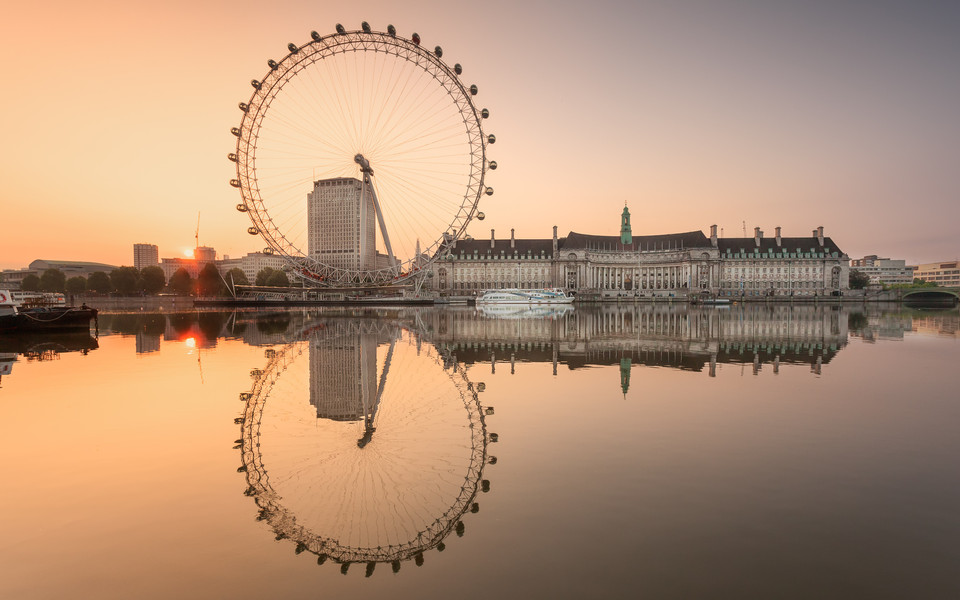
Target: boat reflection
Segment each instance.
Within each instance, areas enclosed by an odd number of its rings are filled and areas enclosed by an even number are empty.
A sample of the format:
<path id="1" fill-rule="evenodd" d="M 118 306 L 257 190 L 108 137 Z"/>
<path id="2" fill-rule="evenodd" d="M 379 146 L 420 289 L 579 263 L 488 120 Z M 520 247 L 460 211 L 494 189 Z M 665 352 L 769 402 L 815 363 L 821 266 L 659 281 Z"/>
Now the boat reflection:
<path id="1" fill-rule="evenodd" d="M 476 311 L 478 315 L 486 317 L 504 319 L 554 319 L 576 310 L 572 304 L 543 305 L 497 304 L 477 305 Z"/>
<path id="2" fill-rule="evenodd" d="M 445 549 L 444 540 L 452 533 L 464 535 L 464 514 L 479 512 L 478 494 L 489 490 L 489 482 L 483 479 L 484 466 L 496 460 L 487 455 L 488 437 L 485 418 L 493 411 L 480 405 L 477 388 L 468 380 L 465 371 L 421 336 L 421 331 L 394 319 L 372 316 L 340 315 L 312 320 L 290 343 L 265 350 L 266 366 L 252 371 L 253 387 L 240 395 L 245 407 L 240 418 L 241 436 L 237 442 L 247 483 L 246 495 L 253 497 L 259 508 L 258 519 L 268 522 L 278 539 L 291 539 L 297 553 L 312 552 L 321 564 L 328 560 L 340 564 L 344 574 L 353 563 L 364 563 L 368 577 L 379 563 L 389 563 L 396 572 L 406 560 L 422 565 L 425 551 Z"/>
<path id="3" fill-rule="evenodd" d="M 39 332 L 8 334 L 0 335 L 0 377 L 12 374 L 13 366 L 20 356 L 29 361 L 41 361 L 58 359 L 61 353 L 70 352 L 80 352 L 85 355 L 90 351 L 98 348 L 98 340 L 90 335 L 89 331 L 75 331 L 71 332 Z"/>

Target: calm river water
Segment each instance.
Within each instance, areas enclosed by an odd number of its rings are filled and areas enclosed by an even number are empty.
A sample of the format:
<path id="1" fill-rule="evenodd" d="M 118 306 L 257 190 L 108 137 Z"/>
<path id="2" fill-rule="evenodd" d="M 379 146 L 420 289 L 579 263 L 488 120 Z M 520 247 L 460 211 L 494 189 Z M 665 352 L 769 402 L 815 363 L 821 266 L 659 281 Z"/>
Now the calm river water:
<path id="1" fill-rule="evenodd" d="M 893 307 L 747 306 L 696 309 L 682 304 L 542 310 L 404 309 L 101 314 L 98 337 L 0 338 L 0 448 L 4 478 L 0 502 L 0 598 L 960 598 L 960 393 L 960 316 L 956 310 L 922 312 Z"/>

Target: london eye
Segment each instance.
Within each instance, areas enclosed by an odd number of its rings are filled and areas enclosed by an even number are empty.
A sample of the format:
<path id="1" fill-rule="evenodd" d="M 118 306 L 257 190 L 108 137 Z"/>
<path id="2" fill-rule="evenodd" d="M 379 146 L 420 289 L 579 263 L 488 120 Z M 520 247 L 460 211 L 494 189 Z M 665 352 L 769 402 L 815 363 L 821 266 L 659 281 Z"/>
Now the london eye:
<path id="1" fill-rule="evenodd" d="M 483 132 L 483 123 L 490 113 L 474 104 L 479 87 L 464 82 L 461 64 L 447 65 L 440 45 L 429 49 L 414 32 L 409 39 L 399 35 L 391 24 L 386 31 L 375 31 L 364 21 L 360 30 L 350 31 L 338 24 L 334 34 L 322 35 L 314 31 L 306 44 L 289 43 L 283 58 L 267 60 L 267 74 L 250 82 L 254 92 L 247 102 L 240 103 L 241 123 L 231 131 L 237 138 L 236 151 L 227 157 L 237 165 L 237 177 L 229 182 L 242 193 L 237 209 L 251 217 L 250 234 L 263 237 L 266 252 L 284 256 L 292 273 L 312 284 L 331 286 L 382 285 L 402 281 L 423 272 L 447 245 L 464 235 L 470 220 L 485 216 L 477 209 L 480 197 L 494 193 L 485 183 L 485 171 L 497 167 L 487 156 L 487 148 L 496 138 Z"/>

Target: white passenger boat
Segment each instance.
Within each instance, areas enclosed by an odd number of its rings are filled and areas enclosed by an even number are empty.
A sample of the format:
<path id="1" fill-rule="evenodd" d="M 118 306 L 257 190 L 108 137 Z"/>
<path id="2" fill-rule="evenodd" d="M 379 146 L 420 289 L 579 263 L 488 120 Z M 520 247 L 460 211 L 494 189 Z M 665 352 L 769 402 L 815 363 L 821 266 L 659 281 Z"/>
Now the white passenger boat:
<path id="1" fill-rule="evenodd" d="M 561 288 L 551 288 L 549 289 L 507 289 L 487 290 L 477 297 L 476 303 L 480 305 L 489 304 L 523 304 L 527 305 L 548 304 L 569 304 L 573 302 L 573 296 L 567 296 Z"/>

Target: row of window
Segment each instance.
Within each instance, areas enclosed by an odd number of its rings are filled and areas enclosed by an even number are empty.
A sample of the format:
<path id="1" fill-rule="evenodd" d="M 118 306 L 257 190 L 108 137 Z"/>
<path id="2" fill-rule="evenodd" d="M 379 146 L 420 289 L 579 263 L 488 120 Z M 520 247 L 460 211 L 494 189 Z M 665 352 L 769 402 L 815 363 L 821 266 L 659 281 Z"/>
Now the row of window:
<path id="1" fill-rule="evenodd" d="M 492 253 L 484 254 L 466 254 L 462 253 L 458 255 L 452 254 L 448 257 L 451 260 L 481 261 L 482 260 L 546 260 L 545 252 L 539 255 L 535 255 L 530 253 L 524 254 L 512 253 L 514 254 L 506 254 L 503 250 L 498 254 Z"/>
<path id="2" fill-rule="evenodd" d="M 726 253 L 721 255 L 721 259 L 755 259 L 753 258 L 768 259 L 797 258 L 839 258 L 838 252 L 831 252 L 829 248 L 824 252 L 818 252 L 812 249 L 808 252 L 803 252 L 799 249 L 795 252 L 782 251 L 778 253 L 770 249 L 765 253 L 755 250 L 752 252 L 732 252 L 728 250 Z"/>

